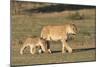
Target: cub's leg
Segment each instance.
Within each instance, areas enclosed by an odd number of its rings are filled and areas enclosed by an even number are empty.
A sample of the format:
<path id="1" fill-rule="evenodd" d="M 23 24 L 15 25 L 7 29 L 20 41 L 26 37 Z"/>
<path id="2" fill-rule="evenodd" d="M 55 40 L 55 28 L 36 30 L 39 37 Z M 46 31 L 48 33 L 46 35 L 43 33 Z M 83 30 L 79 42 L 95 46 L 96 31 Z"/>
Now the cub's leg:
<path id="1" fill-rule="evenodd" d="M 30 52 L 31 54 L 35 54 L 36 50 L 36 47 L 34 46 L 30 46 Z"/>
<path id="2" fill-rule="evenodd" d="M 21 48 L 20 51 L 21 56 L 22 55 L 24 50 L 28 45 L 24 44 Z"/>

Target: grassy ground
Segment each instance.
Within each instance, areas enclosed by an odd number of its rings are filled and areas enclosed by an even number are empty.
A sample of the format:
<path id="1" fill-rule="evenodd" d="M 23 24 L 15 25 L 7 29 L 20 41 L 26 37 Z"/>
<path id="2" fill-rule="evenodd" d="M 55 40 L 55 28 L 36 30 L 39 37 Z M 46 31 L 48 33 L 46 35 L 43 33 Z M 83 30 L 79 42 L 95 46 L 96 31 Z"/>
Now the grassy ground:
<path id="1" fill-rule="evenodd" d="M 61 12 L 44 13 L 34 13 L 30 15 L 31 14 L 19 15 L 12 15 L 12 19 L 11 26 L 12 24 L 12 29 L 11 36 L 12 34 L 11 54 L 11 65 L 25 65 L 40 64 L 57 63 L 66 63 L 71 62 L 88 61 L 93 61 L 97 60 L 95 58 L 95 34 L 96 36 L 95 27 L 95 22 L 96 24 L 95 17 L 95 8 L 90 9 L 88 8 L 89 9 L 72 10 L 71 11 L 65 10 Z M 73 48 L 73 52 L 72 54 L 68 54 L 67 51 L 65 54 L 61 54 L 61 44 L 58 40 L 58 42 L 51 42 L 51 47 L 50 45 L 52 52 L 53 50 L 53 54 L 40 54 L 36 53 L 35 55 L 31 55 L 29 52 L 28 48 L 26 48 L 24 56 L 19 54 L 20 47 L 21 49 L 22 44 L 19 44 L 20 39 L 21 40 L 24 40 L 26 37 L 30 35 L 35 36 L 40 36 L 40 32 L 43 26 L 48 25 L 66 24 L 67 23 L 75 23 L 78 28 L 79 32 L 74 39 L 69 41 L 70 46 Z"/>

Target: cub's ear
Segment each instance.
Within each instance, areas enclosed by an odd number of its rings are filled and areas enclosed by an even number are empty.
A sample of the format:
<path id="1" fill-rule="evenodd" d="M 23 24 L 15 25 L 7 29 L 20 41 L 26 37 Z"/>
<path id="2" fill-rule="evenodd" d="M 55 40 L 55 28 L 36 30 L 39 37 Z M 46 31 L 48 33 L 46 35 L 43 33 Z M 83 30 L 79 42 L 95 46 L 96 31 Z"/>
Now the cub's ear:
<path id="1" fill-rule="evenodd" d="M 46 40 L 41 37 L 40 38 L 40 39 L 46 41 Z"/>
<path id="2" fill-rule="evenodd" d="M 77 25 L 73 24 L 71 25 L 75 26 Z"/>
<path id="3" fill-rule="evenodd" d="M 44 40 L 41 36 L 40 39 Z"/>

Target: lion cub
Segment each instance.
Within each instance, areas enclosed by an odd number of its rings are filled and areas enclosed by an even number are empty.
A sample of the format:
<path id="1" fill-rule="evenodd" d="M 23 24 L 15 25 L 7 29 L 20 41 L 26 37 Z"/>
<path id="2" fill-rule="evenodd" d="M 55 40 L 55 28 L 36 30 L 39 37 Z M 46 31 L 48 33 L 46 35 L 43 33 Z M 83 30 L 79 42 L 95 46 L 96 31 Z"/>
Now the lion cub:
<path id="1" fill-rule="evenodd" d="M 30 52 L 31 54 L 35 54 L 36 50 L 36 47 L 41 47 L 41 49 L 43 52 L 47 51 L 45 49 L 45 41 L 42 39 L 38 37 L 35 37 L 31 38 L 33 37 L 28 37 L 25 41 L 22 47 L 21 46 L 20 54 L 22 55 L 25 48 L 29 46 L 30 48 Z"/>

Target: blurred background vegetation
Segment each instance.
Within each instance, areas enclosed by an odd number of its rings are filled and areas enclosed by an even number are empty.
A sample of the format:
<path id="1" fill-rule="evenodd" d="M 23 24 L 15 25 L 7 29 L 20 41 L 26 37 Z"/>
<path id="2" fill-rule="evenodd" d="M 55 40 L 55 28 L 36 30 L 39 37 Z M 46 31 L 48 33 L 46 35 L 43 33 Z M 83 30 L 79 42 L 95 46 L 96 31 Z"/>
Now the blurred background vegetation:
<path id="1" fill-rule="evenodd" d="M 12 0 L 11 0 L 11 4 L 12 14 L 19 14 L 32 13 L 30 14 L 35 13 L 46 13 L 57 12 L 61 12 L 65 10 L 72 11 L 72 10 L 76 10 L 77 11 L 75 15 L 79 14 L 78 13 L 78 10 L 83 9 L 89 9 L 87 8 L 91 9 L 96 7 L 94 6 L 89 7 L 91 6 L 76 5 L 64 4 L 48 3 L 36 2 L 20 1 Z"/>
<path id="2" fill-rule="evenodd" d="M 71 62 L 88 61 L 95 61 L 95 54 L 96 42 L 95 44 L 96 38 L 95 40 L 96 34 L 96 6 L 79 5 L 65 4 L 49 3 L 31 2 L 21 1 L 11 0 L 11 48 L 12 46 L 11 52 L 12 58 L 11 56 L 11 61 L 12 65 L 22 65 L 39 64 L 55 63 L 59 63 L 66 62 L 64 63 Z M 44 53 L 39 55 L 39 54 L 34 55 L 34 56 L 29 53 L 29 48 L 25 48 L 27 49 L 23 52 L 26 54 L 20 56 L 19 51 L 22 46 L 23 45 L 18 43 L 21 41 L 24 41 L 26 37 L 30 35 L 35 36 L 40 36 L 41 30 L 45 25 L 58 25 L 65 24 L 69 23 L 74 23 L 77 27 L 79 31 L 79 32 L 74 39 L 68 41 L 69 44 L 72 48 L 73 49 L 73 53 L 71 54 L 65 53 L 63 56 L 61 53 L 61 43 L 59 42 L 51 42 L 50 45 L 51 50 L 54 52 L 51 56 L 51 54 L 44 54 Z M 27 60 L 27 61 L 24 60 L 28 59 Z"/>

